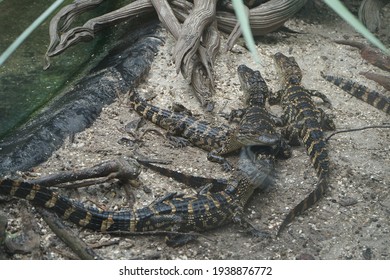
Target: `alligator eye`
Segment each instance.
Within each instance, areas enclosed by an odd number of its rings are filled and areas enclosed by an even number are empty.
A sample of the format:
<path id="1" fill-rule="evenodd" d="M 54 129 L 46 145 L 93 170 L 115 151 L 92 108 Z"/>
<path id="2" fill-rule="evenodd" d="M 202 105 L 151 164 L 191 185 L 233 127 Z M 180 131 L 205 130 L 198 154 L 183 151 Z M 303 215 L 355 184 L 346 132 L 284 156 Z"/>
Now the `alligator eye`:
<path id="1" fill-rule="evenodd" d="M 300 77 L 294 75 L 290 77 L 288 81 L 289 83 L 294 84 L 299 84 L 301 80 Z"/>
<path id="2" fill-rule="evenodd" d="M 274 57 L 277 58 L 283 57 L 284 55 L 280 52 L 276 52 L 278 53 L 275 53 Z"/>

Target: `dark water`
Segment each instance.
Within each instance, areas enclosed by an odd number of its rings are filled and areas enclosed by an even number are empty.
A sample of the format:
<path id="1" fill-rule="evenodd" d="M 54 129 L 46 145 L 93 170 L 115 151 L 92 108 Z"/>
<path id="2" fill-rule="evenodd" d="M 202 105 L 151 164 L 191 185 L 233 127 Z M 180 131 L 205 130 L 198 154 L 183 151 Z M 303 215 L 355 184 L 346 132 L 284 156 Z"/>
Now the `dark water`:
<path id="1" fill-rule="evenodd" d="M 50 18 L 55 14 L 53 13 L 39 28 L 35 30 L 10 58 L 0 68 L 0 139 L 15 128 L 21 125 L 33 116 L 35 112 L 63 90 L 92 66 L 91 60 L 99 56 L 108 37 L 103 33 L 94 40 L 86 43 L 80 43 L 51 60 L 51 67 L 47 70 L 43 71 L 43 58 L 49 43 L 49 37 L 48 33 Z M 35 1 L 27 0 L 0 1 L 0 52 L 1 54 L 31 23 L 52 4 L 54 0 L 39 0 Z M 79 25 L 89 19 L 102 14 L 114 8 L 110 0 L 106 3 L 82 16 L 75 24 Z M 64 1 L 63 6 L 74 1 Z M 115 1 L 116 5 L 123 1 Z"/>

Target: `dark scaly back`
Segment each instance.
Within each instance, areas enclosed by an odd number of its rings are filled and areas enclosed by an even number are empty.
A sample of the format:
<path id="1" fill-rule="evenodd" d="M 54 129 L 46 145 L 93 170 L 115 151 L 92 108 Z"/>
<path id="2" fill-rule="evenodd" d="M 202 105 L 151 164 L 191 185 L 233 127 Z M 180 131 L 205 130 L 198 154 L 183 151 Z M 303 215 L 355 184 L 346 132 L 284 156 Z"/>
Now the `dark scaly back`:
<path id="1" fill-rule="evenodd" d="M 178 182 L 182 183 L 188 186 L 196 188 L 202 187 L 210 183 L 215 189 L 221 190 L 226 187 L 228 183 L 228 179 L 216 178 L 209 178 L 200 176 L 190 175 L 185 174 L 171 169 L 156 165 L 146 161 L 139 160 L 139 163 L 156 172 L 166 177 L 171 178 Z"/>
<path id="2" fill-rule="evenodd" d="M 253 151 L 251 147 L 245 147 L 241 151 L 237 169 L 231 179 L 212 178 L 190 175 L 179 172 L 144 161 L 140 161 L 141 164 L 162 175 L 168 177 L 192 187 L 204 187 L 205 185 L 209 185 L 208 190 L 214 193 L 217 192 L 224 192 L 232 196 L 235 201 L 239 202 L 240 206 L 244 206 L 256 188 L 261 188 L 265 189 L 270 179 L 271 174 L 274 170 L 274 158 L 269 151 L 270 147 L 259 147 L 259 150 Z"/>
<path id="3" fill-rule="evenodd" d="M 280 141 L 280 135 L 275 130 L 275 123 L 268 112 L 265 108 L 265 104 L 266 100 L 269 96 L 268 86 L 261 75 L 259 71 L 255 71 L 244 65 L 240 65 L 238 68 L 238 75 L 242 90 L 244 93 L 247 107 L 243 116 L 236 130 L 236 137 L 243 145 L 277 145 Z"/>
<path id="4" fill-rule="evenodd" d="M 132 221 L 134 223 L 136 215 L 142 215 L 145 213 L 134 213 L 134 211 L 129 211 L 125 213 L 119 212 L 101 211 L 96 208 L 86 208 L 81 203 L 75 202 L 47 188 L 34 184 L 22 181 L 7 179 L 0 180 L 0 194 L 12 196 L 28 200 L 34 205 L 46 208 L 56 213 L 62 218 L 80 226 L 95 230 L 104 232 L 109 231 L 128 230 Z"/>
<path id="5" fill-rule="evenodd" d="M 259 71 L 255 71 L 244 65 L 240 65 L 237 70 L 242 90 L 244 93 L 247 107 L 243 109 L 233 110 L 230 115 L 230 119 L 240 118 L 240 120 L 238 125 L 226 139 L 226 140 L 220 148 L 212 150 L 208 155 L 208 159 L 212 161 L 218 162 L 223 164 L 225 170 L 231 170 L 231 166 L 223 156 L 227 154 L 238 150 L 245 146 L 259 145 L 264 146 L 274 146 L 280 144 L 280 135 L 275 130 L 275 124 L 264 107 L 266 98 L 268 95 L 268 88 Z"/>
<path id="6" fill-rule="evenodd" d="M 320 116 L 320 113 L 316 107 L 308 91 L 301 86 L 302 74 L 301 70 L 293 57 L 287 57 L 280 53 L 276 53 L 274 57 L 277 68 L 282 82 L 284 86 L 282 93 L 281 100 L 284 111 L 284 116 L 290 125 L 294 125 L 299 122 L 303 124 L 299 128 L 299 135 L 304 144 L 316 171 L 320 179 L 326 179 L 329 174 L 329 164 L 328 153 L 324 139 L 324 133 L 318 120 Z"/>
<path id="7" fill-rule="evenodd" d="M 183 120 L 188 115 L 172 112 L 168 110 L 159 108 L 146 102 L 144 99 L 139 96 L 138 92 L 134 90 L 134 91 L 130 92 L 129 96 L 130 104 L 134 109 L 138 113 L 146 119 L 161 127 L 165 129 L 169 129 L 169 124 L 166 120 L 170 119 L 174 121 L 178 121 Z"/>
<path id="8" fill-rule="evenodd" d="M 79 202 L 74 201 L 55 192 L 45 187 L 23 181 L 8 179 L 0 180 L 0 195 L 7 195 L 25 199 L 37 206 L 46 208 L 56 213 L 62 218 L 75 224 L 92 230 L 104 232 L 150 232 L 162 230 L 167 231 L 187 232 L 192 231 L 201 231 L 212 228 L 231 222 L 237 207 L 234 201 L 241 201 L 245 203 L 247 189 L 251 186 L 245 182 L 245 177 L 236 184 L 228 184 L 226 190 L 213 193 L 209 192 L 186 196 L 173 193 L 168 194 L 164 197 L 153 202 L 149 206 L 137 209 L 125 211 L 103 211 L 93 207 L 88 208 Z"/>
<path id="9" fill-rule="evenodd" d="M 274 139 L 274 145 L 257 145 L 248 141 L 248 146 L 241 149 L 240 158 L 238 164 L 238 168 L 240 172 L 244 172 L 251 182 L 256 188 L 266 188 L 272 184 L 274 169 L 275 156 L 278 154 L 283 157 L 290 157 L 290 147 L 285 143 L 280 134 L 276 132 L 275 127 L 276 127 L 275 118 L 266 110 L 265 105 L 266 101 L 269 96 L 268 86 L 259 71 L 255 71 L 244 65 L 238 66 L 238 74 L 242 90 L 244 94 L 247 106 L 244 110 L 244 114 L 238 128 L 238 137 L 243 143 L 242 136 L 251 132 L 260 139 L 263 137 L 270 139 Z"/>
<path id="10" fill-rule="evenodd" d="M 302 78 L 302 72 L 294 57 L 288 57 L 279 52 L 274 55 L 274 59 L 277 71 L 278 71 L 280 81 L 284 87 L 284 89 L 286 89 L 294 85 L 300 86 Z"/>
<path id="11" fill-rule="evenodd" d="M 360 84 L 356 82 L 351 81 L 341 77 L 338 77 L 321 73 L 321 76 L 326 80 L 336 85 L 349 94 L 367 103 L 388 114 L 390 114 L 390 99 L 377 91 L 371 90 L 365 86 Z"/>
<path id="12" fill-rule="evenodd" d="M 275 62 L 283 87 L 281 100 L 284 111 L 284 117 L 287 121 L 289 125 L 298 125 L 300 139 L 302 140 L 310 157 L 319 178 L 316 188 L 287 214 L 278 231 L 278 234 L 297 216 L 315 204 L 324 194 L 328 188 L 329 166 L 329 159 L 322 128 L 318 120 L 321 114 L 312 100 L 309 92 L 301 86 L 302 74 L 301 70 L 293 57 L 287 57 L 280 53 L 276 53 L 274 57 Z"/>
<path id="13" fill-rule="evenodd" d="M 132 91 L 130 94 L 130 104 L 134 109 L 138 113 L 146 119 L 167 130 L 173 130 L 179 134 L 178 136 L 184 137 L 194 145 L 207 151 L 221 147 L 223 142 L 226 140 L 229 130 L 226 126 L 212 126 L 207 122 L 196 119 L 188 114 L 169 111 L 150 104 L 140 97 L 136 91 Z"/>
<path id="14" fill-rule="evenodd" d="M 268 98 L 269 92 L 268 87 L 261 74 L 259 71 L 255 71 L 251 69 L 245 65 L 240 65 L 238 68 L 238 75 L 240 82 L 243 93 L 244 91 L 246 103 L 248 107 L 257 106 L 263 107 L 265 104 L 266 98 Z"/>
<path id="15" fill-rule="evenodd" d="M 215 161 L 224 164 L 227 170 L 231 169 L 230 165 L 225 158 L 221 156 L 240 149 L 245 146 L 261 145 L 262 146 L 272 146 L 279 145 L 281 141 L 281 137 L 275 130 L 275 124 L 269 113 L 265 108 L 265 101 L 268 96 L 268 88 L 259 71 L 255 71 L 244 65 L 240 65 L 237 70 L 242 90 L 244 94 L 247 106 L 246 108 L 232 111 L 230 115 L 230 119 L 233 119 L 239 116 L 240 120 L 239 124 L 232 132 L 220 148 L 212 151 L 208 154 L 208 160 Z"/>
<path id="16" fill-rule="evenodd" d="M 275 171 L 275 158 L 277 154 L 287 157 L 290 157 L 290 147 L 285 143 L 280 134 L 276 132 L 276 128 L 275 117 L 268 112 L 265 107 L 266 100 L 269 96 L 268 86 L 259 71 L 255 71 L 244 65 L 238 66 L 238 74 L 242 90 L 245 96 L 247 106 L 244 110 L 244 114 L 238 127 L 238 137 L 243 141 L 240 135 L 244 135 L 250 131 L 260 139 L 264 136 L 274 140 L 274 145 L 263 145 L 254 143 L 250 143 L 241 149 L 240 155 L 237 168 L 237 172 L 245 175 L 254 189 L 258 188 L 263 190 L 268 188 L 273 182 L 273 178 Z"/>
<path id="17" fill-rule="evenodd" d="M 268 87 L 259 71 L 255 71 L 244 65 L 240 65 L 237 70 L 239 79 L 241 84 L 241 88 L 244 93 L 247 106 L 245 109 L 233 110 L 230 114 L 230 120 L 237 118 L 241 120 L 240 121 L 236 128 L 229 134 L 226 140 L 220 148 L 212 151 L 208 155 L 208 159 L 212 161 L 216 161 L 228 166 L 227 171 L 231 168 L 226 159 L 220 156 L 240 149 L 245 146 L 275 146 L 281 144 L 281 137 L 275 130 L 275 122 L 270 116 L 269 112 L 265 109 L 265 101 L 268 96 Z"/>

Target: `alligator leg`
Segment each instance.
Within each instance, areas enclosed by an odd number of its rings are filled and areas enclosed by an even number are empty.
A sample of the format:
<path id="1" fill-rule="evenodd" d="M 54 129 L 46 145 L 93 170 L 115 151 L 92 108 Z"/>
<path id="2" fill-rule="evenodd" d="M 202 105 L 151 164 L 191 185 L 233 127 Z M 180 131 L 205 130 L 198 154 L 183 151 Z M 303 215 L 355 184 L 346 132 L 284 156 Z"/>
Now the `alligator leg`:
<path id="1" fill-rule="evenodd" d="M 278 90 L 278 91 L 270 93 L 270 95 L 268 101 L 270 105 L 275 105 L 280 103 L 282 95 L 283 95 L 284 91 L 285 90 Z"/>
<path id="2" fill-rule="evenodd" d="M 299 133 L 301 128 L 299 127 L 302 125 L 295 124 L 291 124 L 282 129 L 281 133 L 285 139 L 288 139 L 288 144 L 290 144 L 292 146 L 299 146 L 301 145 L 301 141 Z"/>
<path id="3" fill-rule="evenodd" d="M 258 238 L 269 238 L 271 237 L 270 233 L 264 230 L 261 230 L 255 227 L 243 216 L 241 207 L 238 207 L 232 219 L 234 223 L 238 224 L 248 233 L 252 236 Z"/>
<path id="4" fill-rule="evenodd" d="M 320 124 L 322 128 L 323 129 L 327 131 L 332 131 L 336 129 L 333 119 L 333 116 L 325 113 L 321 108 L 318 108 L 321 117 Z"/>
<path id="5" fill-rule="evenodd" d="M 307 90 L 307 94 L 308 93 L 312 96 L 320 98 L 324 103 L 326 107 L 332 108 L 332 106 L 331 102 L 328 97 L 321 92 L 317 90 Z"/>
<path id="6" fill-rule="evenodd" d="M 185 138 L 180 136 L 185 131 L 186 127 L 185 123 L 181 122 L 176 122 L 178 121 L 168 119 L 168 120 L 164 121 L 169 124 L 168 127 L 169 127 L 167 131 L 166 136 L 167 138 L 174 147 L 181 148 L 185 147 L 190 145 L 192 143 L 187 139 Z"/>
<path id="7" fill-rule="evenodd" d="M 178 136 L 174 136 L 167 133 L 167 135 L 166 136 L 169 141 L 173 147 L 180 148 L 182 148 L 190 145 L 190 142 L 185 138 Z"/>
<path id="8" fill-rule="evenodd" d="M 207 158 L 210 161 L 222 164 L 224 171 L 232 171 L 233 169 L 232 165 L 230 164 L 226 158 L 220 155 L 222 152 L 222 155 L 225 148 L 224 146 L 220 148 L 212 151 L 208 153 Z"/>
<path id="9" fill-rule="evenodd" d="M 231 122 L 236 121 L 240 121 L 243 117 L 245 115 L 246 111 L 245 109 L 233 109 L 227 116 L 228 121 Z"/>

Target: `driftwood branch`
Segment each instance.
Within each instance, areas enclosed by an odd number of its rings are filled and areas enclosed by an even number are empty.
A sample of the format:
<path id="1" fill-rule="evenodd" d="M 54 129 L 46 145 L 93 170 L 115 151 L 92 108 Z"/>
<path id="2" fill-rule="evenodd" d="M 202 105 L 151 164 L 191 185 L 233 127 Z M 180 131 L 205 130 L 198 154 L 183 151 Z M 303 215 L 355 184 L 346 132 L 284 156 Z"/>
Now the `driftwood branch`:
<path id="1" fill-rule="evenodd" d="M 102 28 L 130 18 L 147 14 L 153 12 L 154 10 L 150 0 L 139 0 L 119 9 L 87 21 L 83 26 L 73 28 L 61 34 L 59 42 L 56 34 L 52 34 L 55 32 L 50 32 L 50 48 L 46 54 L 46 58 L 52 57 L 61 53 L 71 46 L 76 44 L 79 42 L 88 40 L 94 38 L 94 35 Z M 69 7 L 66 6 L 67 13 L 55 16 L 50 24 L 50 29 L 55 29 L 55 26 L 59 24 L 60 21 L 70 13 L 74 14 L 74 17 L 86 11 L 83 5 L 73 5 Z M 91 2 L 92 0 L 85 0 L 80 3 Z"/>
<path id="2" fill-rule="evenodd" d="M 43 219 L 48 225 L 53 232 L 73 251 L 80 259 L 87 260 L 94 260 L 101 259 L 101 257 L 95 253 L 92 249 L 65 225 L 57 216 L 56 214 L 52 213 L 45 209 L 41 208 L 36 208 L 37 212 L 41 215 Z"/>
<path id="3" fill-rule="evenodd" d="M 386 4 L 386 0 L 363 0 L 360 6 L 358 14 L 359 18 L 368 29 L 372 32 L 376 32 L 380 27 L 381 22 L 380 17 L 380 11 L 384 6 Z"/>
<path id="4" fill-rule="evenodd" d="M 267 34 L 283 26 L 283 24 L 297 12 L 306 4 L 307 0 L 272 0 L 264 4 L 253 8 L 249 10 L 249 19 L 251 28 L 253 35 L 258 36 Z M 222 11 L 216 13 L 219 28 L 224 32 L 229 33 L 233 31 L 237 24 L 237 20 L 234 14 L 230 12 Z"/>
<path id="5" fill-rule="evenodd" d="M 45 69 L 50 65 L 49 58 L 59 54 L 71 46 L 80 42 L 93 39 L 96 33 L 104 27 L 122 21 L 145 15 L 157 13 L 160 20 L 177 41 L 174 52 L 175 67 L 183 76 L 192 87 L 196 96 L 202 105 L 208 110 L 212 110 L 214 106 L 212 99 L 214 88 L 213 63 L 219 50 L 220 42 L 219 29 L 228 33 L 232 32 L 228 43 L 230 48 L 241 34 L 235 15 L 228 1 L 219 3 L 219 8 L 223 7 L 223 11 L 217 11 L 217 0 L 204 1 L 198 0 L 193 1 L 179 0 L 137 0 L 119 9 L 89 20 L 83 25 L 69 29 L 70 23 L 80 14 L 99 5 L 104 0 L 81 0 L 63 8 L 55 15 L 50 24 L 50 44 L 45 57 L 46 61 Z M 305 4 L 308 0 L 271 0 L 260 5 L 258 1 L 246 1 L 253 35 L 264 35 L 279 28 Z"/>
<path id="6" fill-rule="evenodd" d="M 371 80 L 372 80 L 384 87 L 386 90 L 390 91 L 390 76 L 388 75 L 383 75 L 371 72 L 361 72 L 358 74 L 360 74 Z"/>
<path id="7" fill-rule="evenodd" d="M 193 9 L 190 15 L 186 19 L 183 24 L 183 26 L 177 39 L 177 43 L 175 47 L 175 59 L 176 71 L 179 72 L 180 68 L 184 62 L 185 68 L 189 67 L 188 64 L 192 63 L 192 59 L 198 49 L 203 32 L 207 26 L 211 24 L 215 17 L 217 0 L 211 0 L 207 1 L 195 0 Z"/>
<path id="8" fill-rule="evenodd" d="M 57 46 L 60 42 L 60 38 L 59 34 L 65 31 L 70 25 L 77 15 L 81 14 L 86 11 L 95 7 L 100 4 L 104 0 L 90 0 L 92 1 L 78 2 L 68 5 L 64 7 L 51 19 L 49 29 L 50 43 L 45 56 L 45 62 L 44 69 L 48 69 L 50 65 L 49 56 L 53 56 L 50 54 L 54 53 Z"/>
<path id="9" fill-rule="evenodd" d="M 29 180 L 29 182 L 34 184 L 38 184 L 44 187 L 55 186 L 59 184 L 79 181 L 94 178 L 100 178 L 104 177 L 107 179 L 111 179 L 115 178 L 121 181 L 125 182 L 133 180 L 136 180 L 141 171 L 137 162 L 133 159 L 126 159 L 120 158 L 118 159 L 112 160 L 104 162 L 92 167 L 78 170 L 66 171 L 57 173 L 43 177 L 33 180 Z"/>
<path id="10" fill-rule="evenodd" d="M 372 47 L 363 43 L 355 41 L 345 40 L 335 40 L 334 42 L 338 44 L 346 45 L 354 47 L 359 49 L 360 50 L 360 54 L 362 58 L 371 64 L 383 70 L 390 72 L 390 56 L 383 53 L 380 49 Z"/>
<path id="11" fill-rule="evenodd" d="M 159 19 L 177 41 L 175 54 L 175 60 L 179 59 L 180 63 L 176 61 L 176 70 L 181 72 L 184 78 L 193 86 L 194 92 L 202 106 L 206 107 L 210 112 L 213 108 L 212 95 L 214 91 L 213 64 L 219 49 L 220 41 L 219 34 L 215 23 L 208 26 L 208 19 L 207 15 L 214 15 L 215 11 L 210 13 L 208 10 L 212 1 L 198 3 L 198 12 L 194 14 L 194 5 L 185 1 L 175 1 L 176 3 L 172 9 L 167 0 L 151 0 L 155 8 L 158 12 Z M 203 45 L 199 44 L 204 34 Z M 205 15 L 203 18 L 199 18 L 198 14 Z M 206 13 L 201 9 L 207 9 Z M 179 20 L 185 23 L 180 24 Z M 210 19 L 214 22 L 214 17 Z M 198 30 L 194 32 L 191 30 Z"/>

